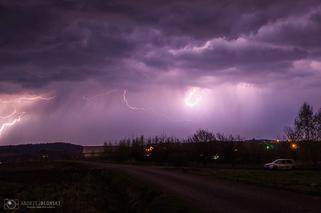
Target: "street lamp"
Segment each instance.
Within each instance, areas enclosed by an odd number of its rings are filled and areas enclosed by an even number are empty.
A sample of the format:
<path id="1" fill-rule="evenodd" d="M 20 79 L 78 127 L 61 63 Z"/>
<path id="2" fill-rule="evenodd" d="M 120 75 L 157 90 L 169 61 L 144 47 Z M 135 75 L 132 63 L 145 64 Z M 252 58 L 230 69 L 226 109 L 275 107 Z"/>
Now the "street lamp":
<path id="1" fill-rule="evenodd" d="M 292 143 L 291 142 L 290 147 L 292 150 L 297 150 L 298 148 L 298 144 L 296 143 Z"/>

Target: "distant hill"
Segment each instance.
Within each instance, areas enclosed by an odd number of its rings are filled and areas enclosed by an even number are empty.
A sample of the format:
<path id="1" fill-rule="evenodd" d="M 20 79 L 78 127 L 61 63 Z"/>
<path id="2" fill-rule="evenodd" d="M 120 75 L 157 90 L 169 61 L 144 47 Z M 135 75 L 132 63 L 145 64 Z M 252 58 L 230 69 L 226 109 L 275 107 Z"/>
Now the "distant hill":
<path id="1" fill-rule="evenodd" d="M 25 161 L 32 160 L 51 159 L 49 160 L 68 159 L 76 159 L 81 157 L 83 148 L 82 146 L 68 143 L 56 142 L 58 143 L 52 143 L 32 144 L 12 145 L 0 146 L 0 161 L 5 162 Z"/>

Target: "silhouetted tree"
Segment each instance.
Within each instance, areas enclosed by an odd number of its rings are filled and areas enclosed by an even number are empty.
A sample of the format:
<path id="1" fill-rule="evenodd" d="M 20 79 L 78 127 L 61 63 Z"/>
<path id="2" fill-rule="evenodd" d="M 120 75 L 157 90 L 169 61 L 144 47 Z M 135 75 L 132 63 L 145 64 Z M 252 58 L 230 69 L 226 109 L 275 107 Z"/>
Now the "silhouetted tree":
<path id="1" fill-rule="evenodd" d="M 132 156 L 135 160 L 143 160 L 144 158 L 144 147 L 145 145 L 144 138 L 142 135 L 140 138 L 136 137 L 137 138 L 132 139 L 132 144 L 131 148 Z"/>
<path id="2" fill-rule="evenodd" d="M 291 141 L 295 141 L 299 140 L 299 138 L 298 134 L 296 130 L 288 126 L 286 127 L 285 127 L 284 131 L 287 138 L 288 139 Z"/>
<path id="3" fill-rule="evenodd" d="M 222 141 L 228 141 L 228 137 L 227 137 L 222 133 L 216 133 L 216 136 L 217 140 Z"/>
<path id="4" fill-rule="evenodd" d="M 201 129 L 199 129 L 192 137 L 192 141 L 195 142 L 206 142 L 215 141 L 216 139 L 215 135 L 211 132 L 207 130 Z"/>
<path id="5" fill-rule="evenodd" d="M 315 135 L 317 140 L 321 140 L 321 107 L 318 112 L 314 115 L 315 131 Z"/>
<path id="6" fill-rule="evenodd" d="M 300 140 L 304 140 L 309 141 L 313 139 L 314 139 L 315 127 L 314 122 L 313 107 L 309 105 L 309 104 L 305 102 L 302 106 L 300 110 L 298 115 L 295 120 L 295 130 Z"/>
<path id="7" fill-rule="evenodd" d="M 122 161 L 129 160 L 130 154 L 130 148 L 129 144 L 130 145 L 126 139 L 122 139 L 124 140 L 120 140 L 119 143 L 118 148 L 116 152 L 114 157 L 116 161 L 117 160 Z"/>

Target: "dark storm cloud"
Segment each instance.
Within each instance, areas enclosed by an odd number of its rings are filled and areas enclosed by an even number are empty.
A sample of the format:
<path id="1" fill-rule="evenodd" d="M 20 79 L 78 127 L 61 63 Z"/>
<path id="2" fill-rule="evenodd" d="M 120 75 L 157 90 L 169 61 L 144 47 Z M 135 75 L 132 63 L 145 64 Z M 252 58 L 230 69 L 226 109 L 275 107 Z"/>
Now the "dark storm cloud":
<path id="1" fill-rule="evenodd" d="M 0 41 L 0 62 L 1 72 L 0 81 L 17 83 L 29 87 L 39 87 L 55 81 L 83 80 L 88 77 L 97 76 L 107 70 L 112 72 L 118 61 L 125 57 L 135 48 L 135 43 L 130 41 L 124 36 L 126 29 L 120 29 L 113 23 L 98 22 L 93 19 L 85 19 L 78 15 L 73 15 L 73 11 L 68 11 L 41 4 L 35 4 L 31 6 L 15 4 L 10 3 L 1 5 L 0 20 L 1 32 Z"/>
<path id="2" fill-rule="evenodd" d="M 321 36 L 321 6 L 313 9 L 308 13 L 301 16 L 293 17 L 283 20 L 277 22 L 269 25 L 264 26 L 258 33 L 257 38 L 260 41 L 266 42 L 277 45 L 282 46 L 290 46 L 302 49 L 308 51 L 310 57 L 320 57 L 321 55 L 320 49 L 321 43 L 320 34 Z"/>
<path id="3" fill-rule="evenodd" d="M 191 50 L 186 53 L 183 52 L 181 57 L 177 56 L 182 60 L 180 60 L 185 68 L 190 67 L 205 71 L 219 71 L 231 67 L 235 67 L 243 69 L 244 72 L 258 71 L 259 72 L 269 71 L 273 72 L 283 70 L 291 66 L 291 62 L 295 60 L 304 58 L 307 54 L 305 51 L 296 48 L 284 49 L 273 47 L 252 45 L 250 41 L 244 41 L 245 44 L 238 45 L 239 41 L 232 41 L 228 42 L 221 40 L 213 43 L 226 43 L 223 45 L 215 45 L 212 47 L 205 48 L 204 50 L 196 51 Z"/>
<path id="4" fill-rule="evenodd" d="M 287 72 L 291 67 L 293 62 L 320 53 L 320 4 L 316 1 L 241 1 L 175 1 L 99 1 L 75 1 L 71 0 L 57 1 L 40 1 L 34 0 L 27 3 L 19 1 L 1 1 L 0 6 L 0 66 L 1 70 L 0 83 L 11 83 L 30 88 L 38 88 L 57 81 L 80 81 L 90 78 L 114 84 L 126 84 L 132 77 L 140 83 L 149 82 L 160 73 L 175 69 L 185 69 L 186 78 L 196 72 L 199 76 L 211 74 L 225 75 L 224 69 L 235 68 L 239 74 L 254 74 L 262 72 Z M 173 56 L 170 51 L 203 44 L 214 39 L 222 39 L 227 45 L 211 47 L 199 53 L 191 52 Z M 236 43 L 241 38 L 246 38 L 246 44 L 239 48 Z M 254 41 L 262 44 L 253 45 Z"/>
<path id="5" fill-rule="evenodd" d="M 186 136 L 199 127 L 220 131 L 239 133 L 247 137 L 273 137 L 294 117 L 298 107 L 303 101 L 308 101 L 316 106 L 320 106 L 321 58 L 321 5 L 319 0 L 203 0 L 142 0 L 138 1 L 128 0 L 30 0 L 26 1 L 10 0 L 0 0 L 0 95 L 3 100 L 33 94 L 54 97 L 53 99 L 41 101 L 1 104 L 0 113 L 4 115 L 16 107 L 27 114 L 19 124 L 7 130 L 5 138 L 11 143 L 39 140 L 71 140 L 76 143 L 88 144 L 92 143 L 101 144 L 105 138 L 117 138 L 142 134 L 154 134 L 170 133 L 174 135 Z M 205 90 L 204 102 L 199 109 L 187 109 L 183 102 L 188 88 L 197 86 Z M 130 109 L 123 100 L 123 90 L 128 89 L 128 103 L 147 109 L 138 112 Z M 176 120 L 191 120 L 194 122 L 184 123 Z"/>

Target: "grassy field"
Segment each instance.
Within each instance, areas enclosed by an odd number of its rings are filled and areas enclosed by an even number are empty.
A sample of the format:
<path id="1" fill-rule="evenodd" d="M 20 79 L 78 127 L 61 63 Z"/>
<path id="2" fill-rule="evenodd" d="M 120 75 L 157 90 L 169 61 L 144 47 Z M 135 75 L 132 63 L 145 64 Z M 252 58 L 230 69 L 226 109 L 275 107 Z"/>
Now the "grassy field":
<path id="1" fill-rule="evenodd" d="M 271 171 L 260 169 L 248 169 L 214 168 L 179 167 L 167 167 L 164 169 L 171 170 L 177 170 L 183 172 L 197 175 L 210 176 L 223 179 L 239 182 L 247 183 L 262 186 L 293 191 L 321 196 L 321 170 L 307 170 L 275 171 Z"/>
<path id="2" fill-rule="evenodd" d="M 60 162 L 41 162 L 37 163 L 32 163 L 5 165 L 0 165 L 0 199 L 2 203 L 5 198 L 18 199 L 22 201 L 61 201 L 61 205 L 52 210 L 56 212 L 138 212 L 192 212 L 186 206 L 178 201 L 174 198 L 162 193 L 147 185 L 124 174 L 108 170 L 90 168 L 83 164 Z M 29 209 L 29 212 L 39 211 L 39 209 Z"/>

